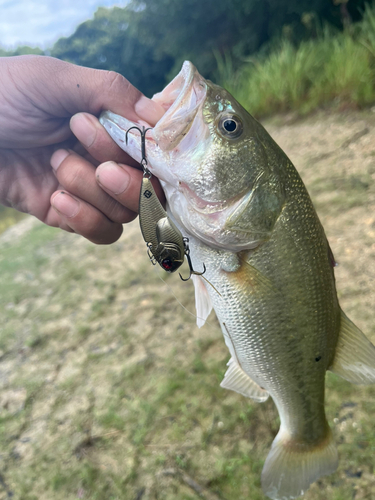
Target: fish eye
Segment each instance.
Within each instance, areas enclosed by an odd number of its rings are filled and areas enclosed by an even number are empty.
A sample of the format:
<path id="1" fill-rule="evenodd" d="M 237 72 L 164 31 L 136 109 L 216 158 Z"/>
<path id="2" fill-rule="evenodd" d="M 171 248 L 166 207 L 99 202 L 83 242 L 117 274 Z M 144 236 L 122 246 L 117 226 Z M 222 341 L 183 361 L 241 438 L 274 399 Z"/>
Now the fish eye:
<path id="1" fill-rule="evenodd" d="M 236 139 L 242 134 L 243 130 L 243 125 L 241 120 L 235 115 L 232 114 L 228 115 L 228 114 L 221 117 L 218 125 L 219 131 L 224 137 L 232 139 Z"/>

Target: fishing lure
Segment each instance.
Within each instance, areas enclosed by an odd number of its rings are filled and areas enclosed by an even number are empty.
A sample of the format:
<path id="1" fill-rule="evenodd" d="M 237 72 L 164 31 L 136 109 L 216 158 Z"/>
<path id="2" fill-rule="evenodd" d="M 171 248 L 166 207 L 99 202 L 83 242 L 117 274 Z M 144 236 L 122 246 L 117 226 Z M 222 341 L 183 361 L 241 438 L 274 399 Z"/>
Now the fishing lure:
<path id="1" fill-rule="evenodd" d="M 180 231 L 168 216 L 157 196 L 152 185 L 151 180 L 152 175 L 147 166 L 147 161 L 145 149 L 145 140 L 146 132 L 151 129 L 143 126 L 142 129 L 135 126 L 127 129 L 125 138 L 127 145 L 129 131 L 135 129 L 139 131 L 141 135 L 141 147 L 143 174 L 139 203 L 139 216 L 141 231 L 148 248 L 148 255 L 153 265 L 157 263 L 166 271 L 171 273 L 177 270 L 183 263 L 186 255 L 190 271 L 189 277 L 185 279 L 179 273 L 181 280 L 186 281 L 190 278 L 192 274 L 199 275 L 203 275 L 207 269 L 203 263 L 204 272 L 196 272 L 193 268 L 190 256 L 189 241 L 187 237 L 183 237 Z"/>

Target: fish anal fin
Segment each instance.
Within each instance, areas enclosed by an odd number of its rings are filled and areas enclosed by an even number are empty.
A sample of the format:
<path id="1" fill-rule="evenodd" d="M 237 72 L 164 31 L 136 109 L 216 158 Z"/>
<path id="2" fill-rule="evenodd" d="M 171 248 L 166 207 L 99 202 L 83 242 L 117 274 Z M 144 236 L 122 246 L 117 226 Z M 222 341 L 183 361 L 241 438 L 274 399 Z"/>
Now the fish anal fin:
<path id="1" fill-rule="evenodd" d="M 265 494 L 270 498 L 274 500 L 289 500 L 303 495 L 312 483 L 322 476 L 331 474 L 337 469 L 338 461 L 337 451 L 330 428 L 327 423 L 327 431 L 326 435 L 320 442 L 313 444 L 296 440 L 284 430 L 280 430 L 273 443 L 270 451 L 267 457 L 262 473 L 262 488 Z"/>
<path id="2" fill-rule="evenodd" d="M 262 402 L 266 401 L 269 395 L 267 391 L 263 389 L 247 375 L 234 358 L 232 357 L 227 364 L 228 368 L 220 385 L 222 387 L 237 392 L 245 397 L 249 397 L 258 402 Z"/>
<path id="3" fill-rule="evenodd" d="M 350 382 L 356 384 L 370 384 L 375 383 L 375 347 L 366 337 L 347 317 L 342 311 L 341 314 L 341 326 L 337 344 L 333 363 L 328 369 Z"/>
<path id="4" fill-rule="evenodd" d="M 212 303 L 208 292 L 204 282 L 203 278 L 197 275 L 192 275 L 191 278 L 194 284 L 195 292 L 195 301 L 197 320 L 197 324 L 198 328 L 202 327 L 205 323 L 208 317 L 212 310 Z"/>

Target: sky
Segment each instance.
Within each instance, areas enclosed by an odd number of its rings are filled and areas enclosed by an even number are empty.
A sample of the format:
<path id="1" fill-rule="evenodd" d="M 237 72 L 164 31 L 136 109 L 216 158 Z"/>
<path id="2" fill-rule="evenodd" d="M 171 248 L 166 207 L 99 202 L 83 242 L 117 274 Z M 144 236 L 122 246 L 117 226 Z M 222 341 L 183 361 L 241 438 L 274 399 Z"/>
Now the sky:
<path id="1" fill-rule="evenodd" d="M 59 37 L 71 35 L 79 24 L 93 17 L 95 11 L 100 7 L 125 6 L 129 0 L 116 1 L 112 0 L 0 0 L 0 47 L 7 49 L 13 49 L 20 45 L 27 45 L 44 49 L 50 48 Z"/>

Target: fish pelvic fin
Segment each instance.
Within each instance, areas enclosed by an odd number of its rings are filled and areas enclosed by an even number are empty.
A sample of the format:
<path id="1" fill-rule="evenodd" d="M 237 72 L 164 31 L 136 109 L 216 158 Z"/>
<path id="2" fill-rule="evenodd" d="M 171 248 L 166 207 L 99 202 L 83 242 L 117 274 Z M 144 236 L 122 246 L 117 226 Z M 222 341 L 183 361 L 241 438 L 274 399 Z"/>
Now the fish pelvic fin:
<path id="1" fill-rule="evenodd" d="M 248 376 L 232 356 L 227 364 L 228 368 L 220 385 L 222 387 L 237 392 L 243 396 L 252 398 L 257 402 L 263 402 L 267 400 L 269 396 L 268 392 L 262 388 Z"/>
<path id="2" fill-rule="evenodd" d="M 375 347 L 367 338 L 349 319 L 341 310 L 341 325 L 333 363 L 328 369 L 350 382 L 356 384 L 370 384 L 375 383 Z"/>
<path id="3" fill-rule="evenodd" d="M 191 278 L 194 284 L 195 292 L 195 304 L 196 308 L 197 324 L 198 328 L 201 328 L 205 323 L 208 317 L 212 310 L 212 303 L 209 294 L 205 285 L 202 277 L 198 275 L 192 275 Z"/>
<path id="4" fill-rule="evenodd" d="M 327 422 L 327 430 L 326 434 L 320 442 L 316 443 L 303 442 L 294 438 L 286 431 L 281 428 L 273 443 L 262 472 L 262 488 L 265 494 L 273 500 L 287 500 L 296 498 L 304 494 L 311 484 L 322 476 L 331 474 L 337 469 L 338 463 L 338 458 L 337 451 L 332 434 Z"/>

